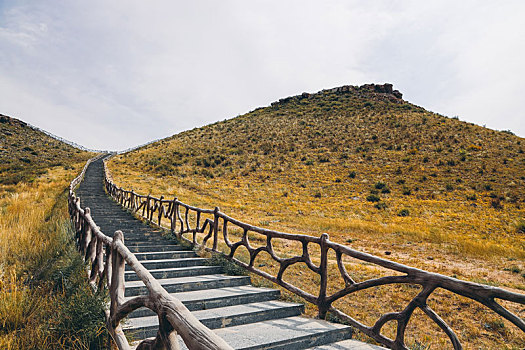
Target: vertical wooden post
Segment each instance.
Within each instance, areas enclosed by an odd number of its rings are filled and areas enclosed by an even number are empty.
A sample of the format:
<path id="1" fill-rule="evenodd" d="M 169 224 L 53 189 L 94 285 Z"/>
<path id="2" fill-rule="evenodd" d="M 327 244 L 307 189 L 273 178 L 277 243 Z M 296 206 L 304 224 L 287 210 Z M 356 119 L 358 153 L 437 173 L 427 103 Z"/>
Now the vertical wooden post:
<path id="1" fill-rule="evenodd" d="M 180 214 L 180 206 L 181 205 L 177 204 L 177 209 L 176 213 L 178 222 L 179 220 L 180 228 L 178 238 L 182 237 L 182 233 L 184 232 L 184 223 Z"/>
<path id="2" fill-rule="evenodd" d="M 165 197 L 161 195 L 159 202 L 158 213 L 158 225 L 161 226 L 162 214 L 163 216 L 164 210 L 163 204 L 162 202 L 164 198 Z"/>
<path id="3" fill-rule="evenodd" d="M 150 196 L 148 193 L 147 200 L 145 208 L 146 206 L 146 214 L 147 214 L 146 218 L 149 219 L 150 213 Z"/>
<path id="4" fill-rule="evenodd" d="M 196 216 L 196 224 L 195 231 L 198 232 L 201 230 L 200 225 L 201 212 L 199 211 L 197 211 Z"/>
<path id="5" fill-rule="evenodd" d="M 105 272 L 106 277 L 106 281 L 108 290 L 111 290 L 112 274 L 112 258 L 113 254 L 111 245 L 107 244 L 106 247 L 106 274 Z"/>
<path id="6" fill-rule="evenodd" d="M 176 212 L 178 204 L 177 203 L 177 197 L 175 197 L 171 208 L 171 213 L 170 218 L 171 222 L 170 225 L 171 231 L 174 235 L 176 232 Z"/>
<path id="7" fill-rule="evenodd" d="M 117 312 L 119 306 L 125 302 L 124 293 L 125 295 L 125 280 L 124 276 L 125 270 L 125 261 L 116 248 L 118 243 L 124 243 L 124 237 L 122 231 L 119 230 L 114 233 L 111 250 L 112 250 L 111 262 L 112 266 L 111 284 L 110 295 L 111 300 L 110 305 L 110 320 Z M 114 327 L 110 324 L 110 330 L 113 334 L 113 338 L 120 350 L 129 350 L 130 347 L 119 323 Z"/>
<path id="8" fill-rule="evenodd" d="M 102 246 L 102 241 L 99 237 L 95 235 L 92 240 L 90 245 L 89 252 L 89 257 L 91 264 L 91 269 L 89 281 L 93 284 L 95 282 L 100 270 L 100 266 L 103 262 L 103 258 L 101 246 Z"/>
<path id="9" fill-rule="evenodd" d="M 134 211 L 136 207 L 135 198 L 135 194 L 132 188 L 131 193 L 131 201 L 130 206 L 133 211 Z"/>
<path id="10" fill-rule="evenodd" d="M 323 233 L 321 236 L 320 248 L 321 252 L 319 271 L 320 275 L 320 284 L 319 295 L 317 300 L 318 310 L 319 312 L 318 317 L 321 319 L 325 319 L 328 310 L 330 306 L 326 301 L 326 296 L 328 277 L 327 267 L 328 259 L 328 248 L 326 244 L 329 239 L 329 235 L 327 233 Z"/>
<path id="11" fill-rule="evenodd" d="M 96 248 L 97 262 L 96 267 L 95 265 L 96 276 L 100 276 L 102 275 L 104 268 L 104 260 L 103 262 L 104 254 L 104 245 L 102 239 L 98 239 Z M 94 282 L 96 279 L 96 277 L 95 278 Z"/>
<path id="12" fill-rule="evenodd" d="M 78 209 L 80 208 L 80 198 L 78 197 L 76 197 L 75 202 L 75 209 L 76 213 L 75 218 L 75 227 L 76 233 L 78 233 L 80 226 L 80 213 Z"/>
<path id="13" fill-rule="evenodd" d="M 190 208 L 186 207 L 185 214 L 185 219 L 186 231 L 191 231 L 191 227 L 189 223 L 189 209 Z"/>
<path id="14" fill-rule="evenodd" d="M 88 222 L 88 218 L 90 218 L 90 209 L 91 208 L 87 207 L 85 208 L 86 224 L 84 230 L 84 235 L 82 241 L 81 245 L 80 243 L 81 251 L 82 255 L 85 261 L 87 255 L 88 249 L 89 244 L 92 238 L 92 234 L 91 227 Z"/>
<path id="15" fill-rule="evenodd" d="M 218 245 L 218 231 L 219 221 L 219 217 L 218 212 L 219 214 L 220 209 L 219 207 L 215 207 L 214 212 L 214 218 L 213 237 L 213 244 L 212 249 L 213 251 L 217 251 Z"/>

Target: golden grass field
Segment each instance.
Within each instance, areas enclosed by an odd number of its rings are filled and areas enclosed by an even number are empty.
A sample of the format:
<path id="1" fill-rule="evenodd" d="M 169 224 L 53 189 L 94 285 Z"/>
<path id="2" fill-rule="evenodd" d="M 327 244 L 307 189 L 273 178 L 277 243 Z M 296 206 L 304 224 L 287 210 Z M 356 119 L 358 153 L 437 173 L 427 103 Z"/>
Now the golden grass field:
<path id="1" fill-rule="evenodd" d="M 325 231 L 336 242 L 402 263 L 466 280 L 503 287 L 523 293 L 525 289 L 525 158 L 523 151 L 525 140 L 508 132 L 499 132 L 429 112 L 403 101 L 394 101 L 387 96 L 358 88 L 354 92 L 343 94 L 325 91 L 305 98 L 292 98 L 232 119 L 184 132 L 114 158 L 109 164 L 115 183 L 143 194 L 178 198 L 186 203 L 206 208 L 218 207 L 230 216 L 255 225 L 280 231 L 318 236 Z M 440 291 L 431 300 L 431 304 L 458 334 L 467 349 L 522 349 L 525 345 L 523 333 L 479 305 Z M 403 307 L 408 297 L 418 291 L 406 286 L 382 287 L 347 298 L 335 305 L 370 325 L 384 312 Z M 410 327 L 413 337 L 408 341 L 414 349 L 442 349 L 446 344 L 434 325 L 420 317 Z M 306 277 L 306 271 L 290 271 L 288 279 L 305 290 L 316 289 L 316 276 Z M 371 266 L 356 262 L 351 269 L 359 278 L 386 273 Z M 291 254 L 295 248 L 282 246 L 283 253 Z M 265 261 L 265 268 L 272 269 L 272 262 Z M 525 310 L 517 308 L 516 312 L 525 317 Z"/>

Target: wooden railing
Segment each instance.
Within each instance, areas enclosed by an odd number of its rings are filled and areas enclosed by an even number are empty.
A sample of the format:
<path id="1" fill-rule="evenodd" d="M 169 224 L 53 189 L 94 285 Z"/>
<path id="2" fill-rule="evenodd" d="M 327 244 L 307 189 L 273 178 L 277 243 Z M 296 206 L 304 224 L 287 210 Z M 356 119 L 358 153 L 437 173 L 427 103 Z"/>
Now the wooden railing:
<path id="1" fill-rule="evenodd" d="M 107 327 L 115 343 L 120 350 L 127 350 L 131 349 L 120 324 L 123 319 L 131 312 L 141 307 L 146 307 L 158 314 L 159 328 L 156 338 L 143 340 L 138 346 L 137 350 L 158 349 L 165 349 L 170 350 L 179 349 L 178 333 L 189 349 L 232 349 L 226 342 L 197 320 L 189 310 L 177 299 L 170 295 L 136 258 L 125 245 L 123 231 L 116 231 L 112 238 L 105 235 L 94 222 L 90 214 L 90 208 L 81 209 L 80 198 L 75 195 L 74 189 L 82 180 L 89 164 L 100 156 L 88 161 L 80 175 L 71 182 L 69 190 L 69 211 L 76 233 L 77 245 L 82 256 L 89 264 L 89 270 L 88 274 L 90 283 L 97 289 L 108 288 L 110 299 L 109 310 L 106 311 L 106 321 Z M 147 288 L 148 294 L 125 300 L 125 264 L 130 266 Z"/>
<path id="2" fill-rule="evenodd" d="M 495 300 L 503 300 L 525 305 L 525 295 L 490 286 L 465 281 L 411 267 L 352 249 L 346 246 L 330 241 L 328 234 L 324 233 L 319 237 L 279 232 L 250 225 L 228 216 L 217 207 L 213 210 L 200 208 L 183 203 L 176 198 L 170 200 L 140 194 L 120 188 L 114 183 L 104 161 L 106 191 L 119 203 L 159 226 L 166 220 L 171 230 L 179 239 L 186 240 L 209 251 L 221 253 L 218 249 L 220 243 L 227 248 L 226 257 L 248 270 L 273 282 L 298 295 L 318 307 L 318 316 L 324 319 L 328 311 L 390 349 L 407 349 L 405 342 L 405 333 L 407 325 L 415 310 L 419 309 L 443 330 L 456 350 L 463 348 L 456 334 L 442 318 L 427 304 L 427 300 L 436 289 L 440 288 L 481 303 L 525 332 L 525 322 Z M 419 285 L 420 289 L 419 293 L 409 301 L 405 308 L 398 312 L 384 313 L 370 328 L 333 306 L 335 301 L 358 291 L 393 284 Z M 319 290 L 314 294 L 307 292 L 284 280 L 283 275 L 287 269 L 296 264 L 303 264 L 311 271 L 319 276 Z M 378 277 L 358 282 L 346 271 L 345 263 L 350 257 L 389 270 L 392 275 Z M 296 243 L 302 247 L 302 254 L 291 257 L 279 256 L 275 251 L 273 241 L 278 239 Z M 328 256 L 335 256 L 339 276 L 343 280 L 342 286 L 329 293 L 327 288 L 328 282 Z M 275 276 L 258 268 L 255 262 L 261 251 L 266 253 L 280 266 Z M 389 338 L 382 333 L 384 326 L 391 321 L 396 323 L 395 339 Z M 249 261 L 243 262 L 235 256 L 241 246 L 249 252 Z M 234 243 L 229 232 L 233 229 L 242 232 Z M 313 250 L 320 253 L 315 257 L 319 264 L 315 265 L 309 252 Z M 183 234 L 190 234 L 192 239 L 187 239 Z M 265 242 L 256 247 L 254 242 Z M 199 242 L 198 235 L 202 235 Z"/>

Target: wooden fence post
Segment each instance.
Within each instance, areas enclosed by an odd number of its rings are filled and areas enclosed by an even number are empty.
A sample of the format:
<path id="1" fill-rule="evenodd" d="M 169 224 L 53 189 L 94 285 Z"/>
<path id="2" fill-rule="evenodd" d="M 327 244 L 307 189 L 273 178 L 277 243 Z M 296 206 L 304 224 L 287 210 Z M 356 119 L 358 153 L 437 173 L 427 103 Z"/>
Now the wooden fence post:
<path id="1" fill-rule="evenodd" d="M 164 207 L 162 201 L 164 200 L 164 196 L 161 195 L 159 202 L 158 211 L 158 225 L 161 226 L 162 216 L 164 213 Z"/>
<path id="2" fill-rule="evenodd" d="M 87 254 L 88 252 L 88 247 L 90 242 L 92 238 L 92 232 L 90 224 L 86 224 L 84 229 L 84 233 L 81 244 L 80 245 L 82 256 L 85 262 Z M 91 217 L 90 214 L 90 208 L 86 206 L 85 211 L 86 222 L 88 222 L 88 220 L 87 219 Z"/>
<path id="3" fill-rule="evenodd" d="M 130 207 L 133 210 L 131 211 L 135 211 L 136 207 L 135 198 L 135 194 L 133 190 L 132 188 L 130 198 L 131 198 Z"/>
<path id="4" fill-rule="evenodd" d="M 75 209 L 76 213 L 75 218 L 75 228 L 77 235 L 80 228 L 80 210 L 79 212 L 80 204 L 80 198 L 78 197 L 76 197 L 75 202 Z"/>
<path id="5" fill-rule="evenodd" d="M 213 244 L 212 249 L 213 251 L 217 251 L 218 245 L 218 233 L 219 217 L 218 212 L 219 214 L 220 209 L 219 207 L 215 207 L 214 212 L 214 218 L 213 237 Z"/>
<path id="6" fill-rule="evenodd" d="M 125 272 L 125 261 L 118 251 L 117 246 L 118 243 L 124 243 L 124 237 L 122 231 L 119 230 L 114 233 L 111 250 L 112 250 L 111 258 L 112 270 L 110 296 L 111 300 L 110 305 L 110 315 L 109 320 L 111 320 L 118 310 L 118 307 L 125 302 L 125 280 L 124 276 Z M 120 350 L 131 350 L 120 324 L 114 325 L 109 324 L 109 329 L 113 334 L 113 338 Z"/>
<path id="7" fill-rule="evenodd" d="M 172 234 L 176 234 L 176 222 L 177 218 L 176 217 L 176 213 L 178 209 L 178 205 L 177 201 L 178 201 L 177 197 L 175 197 L 172 204 L 170 220 L 171 220 L 170 226 Z"/>
<path id="8" fill-rule="evenodd" d="M 328 259 L 328 248 L 326 243 L 329 239 L 329 235 L 327 233 L 323 233 L 321 236 L 320 248 L 321 252 L 319 271 L 320 277 L 320 284 L 319 295 L 317 300 L 318 310 L 319 312 L 318 317 L 321 319 L 325 319 L 328 310 L 330 306 L 330 304 L 326 302 L 326 296 L 328 277 L 327 267 Z"/>

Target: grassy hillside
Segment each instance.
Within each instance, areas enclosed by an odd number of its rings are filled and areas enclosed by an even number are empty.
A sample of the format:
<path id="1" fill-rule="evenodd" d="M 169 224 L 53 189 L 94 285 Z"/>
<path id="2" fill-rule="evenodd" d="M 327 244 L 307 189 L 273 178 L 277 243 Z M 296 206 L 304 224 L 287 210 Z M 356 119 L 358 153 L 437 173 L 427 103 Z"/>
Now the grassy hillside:
<path id="1" fill-rule="evenodd" d="M 16 184 L 23 181 L 24 182 L 32 181 L 38 176 L 46 172 L 49 168 L 57 166 L 69 166 L 76 163 L 83 162 L 86 158 L 87 152 L 82 151 L 32 128 L 22 121 L 0 114 L 0 184 Z"/>
<path id="2" fill-rule="evenodd" d="M 289 232 L 317 235 L 327 231 L 333 241 L 411 265 L 469 280 L 525 290 L 525 140 L 508 132 L 496 131 L 430 112 L 405 101 L 387 85 L 367 85 L 359 87 L 345 87 L 286 98 L 238 117 L 181 133 L 115 158 L 109 163 L 115 182 L 142 193 L 176 196 L 183 201 L 203 207 L 220 206 L 225 213 L 256 225 Z M 462 331 L 464 336 L 475 345 L 480 334 L 473 327 Z M 508 342 L 482 327 L 482 331 L 497 340 L 492 345 Z"/>
<path id="3" fill-rule="evenodd" d="M 80 349 L 95 348 L 106 342 L 104 330 L 104 297 L 94 295 L 86 280 L 84 264 L 75 250 L 67 210 L 67 189 L 70 181 L 75 177 L 92 154 L 78 150 L 29 127 L 24 122 L 0 115 L 0 168 L 0 349 Z"/>

